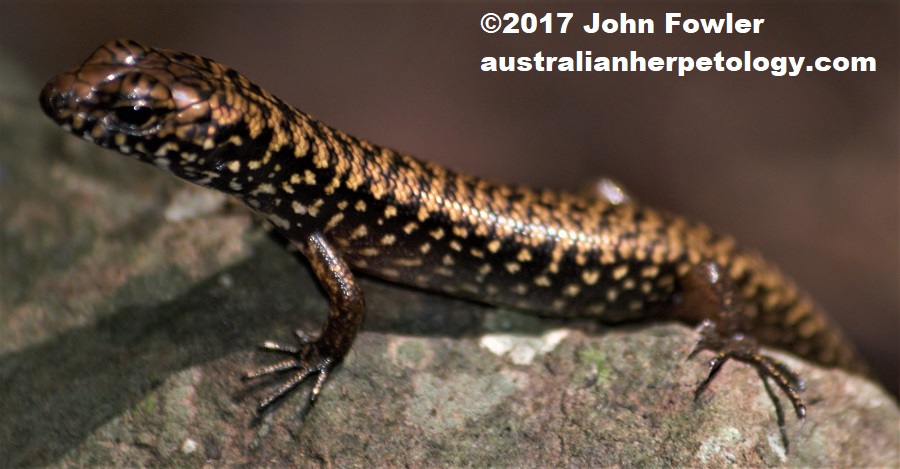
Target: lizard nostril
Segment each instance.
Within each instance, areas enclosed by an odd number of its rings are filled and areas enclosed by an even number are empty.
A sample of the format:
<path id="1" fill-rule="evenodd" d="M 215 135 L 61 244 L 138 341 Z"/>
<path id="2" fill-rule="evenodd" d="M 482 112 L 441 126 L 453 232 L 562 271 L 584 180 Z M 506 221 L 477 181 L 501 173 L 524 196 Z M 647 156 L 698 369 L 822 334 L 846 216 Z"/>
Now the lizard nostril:
<path id="1" fill-rule="evenodd" d="M 58 80 L 54 79 L 47 83 L 43 88 L 40 95 L 39 100 L 41 108 L 46 115 L 55 121 L 61 123 L 65 120 L 63 116 L 68 115 L 64 111 L 68 106 L 68 100 L 67 95 L 58 90 L 65 89 L 58 86 Z"/>
<path id="2" fill-rule="evenodd" d="M 55 93 L 54 81 L 50 81 L 42 89 L 39 100 L 41 107 L 45 114 L 53 118 L 58 108 L 59 93 Z"/>

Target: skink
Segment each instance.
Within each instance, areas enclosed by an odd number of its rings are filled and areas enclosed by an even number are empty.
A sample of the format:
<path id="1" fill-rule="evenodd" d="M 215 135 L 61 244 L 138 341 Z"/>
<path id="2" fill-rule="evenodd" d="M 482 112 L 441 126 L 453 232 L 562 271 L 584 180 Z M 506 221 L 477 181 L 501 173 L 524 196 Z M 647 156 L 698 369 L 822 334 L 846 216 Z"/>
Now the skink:
<path id="1" fill-rule="evenodd" d="M 262 411 L 305 380 L 315 378 L 310 400 L 316 400 L 331 370 L 348 353 L 363 322 L 366 306 L 353 272 L 360 272 L 401 284 L 523 310 L 550 317 L 589 317 L 610 323 L 638 320 L 673 319 L 700 326 L 695 352 L 713 351 L 709 376 L 697 389 L 698 396 L 730 358 L 756 367 L 762 379 L 774 382 L 789 398 L 799 419 L 806 416 L 801 378 L 782 363 L 759 352 L 760 343 L 781 348 L 825 365 L 864 370 L 852 349 L 811 300 L 765 259 L 699 223 L 634 203 L 614 189 L 587 196 L 499 184 L 455 172 L 346 134 L 319 122 L 217 62 L 191 54 L 151 48 L 132 41 L 114 41 L 100 47 L 80 65 L 48 82 L 39 98 L 44 111 L 63 128 L 87 140 L 146 162 L 188 181 L 233 195 L 269 220 L 306 257 L 332 304 L 321 334 L 314 340 L 302 334 L 296 347 L 266 342 L 263 348 L 287 355 L 284 361 L 247 373 L 248 378 L 285 372 L 287 381 L 259 404 Z"/>

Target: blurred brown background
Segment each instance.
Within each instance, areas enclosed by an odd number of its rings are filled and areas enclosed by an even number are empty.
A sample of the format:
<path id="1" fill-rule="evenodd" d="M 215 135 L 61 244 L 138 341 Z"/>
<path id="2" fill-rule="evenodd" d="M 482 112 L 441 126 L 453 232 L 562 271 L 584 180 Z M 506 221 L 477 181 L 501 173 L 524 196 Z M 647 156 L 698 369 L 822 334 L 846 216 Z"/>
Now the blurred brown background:
<path id="1" fill-rule="evenodd" d="M 96 46 L 119 36 L 208 56 L 234 67 L 270 91 L 340 129 L 454 168 L 500 181 L 573 189 L 601 174 L 616 178 L 641 201 L 698 218 L 762 251 L 815 297 L 855 341 L 893 394 L 898 392 L 900 313 L 900 175 L 898 143 L 898 3 L 838 3 L 646 4 L 467 4 L 463 5 L 242 3 L 182 2 L 5 2 L 0 5 L 0 46 L 34 77 L 35 106 L 40 85 L 54 74 L 83 60 Z M 692 73 L 683 78 L 669 73 L 480 73 L 480 58 L 487 55 L 570 55 L 589 48 L 595 56 L 626 54 L 633 49 L 643 56 L 741 54 L 748 49 L 756 56 L 875 56 L 877 73 L 803 73 L 797 77 L 775 77 L 767 73 Z M 480 31 L 479 18 L 486 12 L 576 12 L 568 34 L 490 35 Z M 681 11 L 684 18 L 735 16 L 766 19 L 760 35 L 663 34 L 664 13 Z M 653 18 L 657 24 L 656 35 L 583 34 L 579 28 L 595 10 L 605 17 L 625 11 L 631 18 Z"/>

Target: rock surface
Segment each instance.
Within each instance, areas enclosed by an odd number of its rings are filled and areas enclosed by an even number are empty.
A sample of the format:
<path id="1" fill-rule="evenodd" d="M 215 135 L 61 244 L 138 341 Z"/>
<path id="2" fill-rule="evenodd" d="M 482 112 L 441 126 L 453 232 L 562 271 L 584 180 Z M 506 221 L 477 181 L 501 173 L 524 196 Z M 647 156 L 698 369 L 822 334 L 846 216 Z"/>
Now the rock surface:
<path id="1" fill-rule="evenodd" d="M 208 191 L 186 185 L 161 172 L 67 136 L 40 115 L 36 101 L 39 84 L 14 75 L 4 60 L 0 109 L 0 289 L 0 458 L 12 466 L 196 466 L 251 465 L 307 467 L 560 466 L 898 466 L 900 414 L 896 403 L 880 387 L 860 378 L 785 357 L 806 379 L 809 418 L 801 425 L 780 395 L 787 427 L 779 431 L 776 409 L 753 369 L 730 363 L 697 403 L 692 392 L 705 374 L 703 359 L 685 360 L 695 338 L 691 329 L 670 323 L 607 329 L 592 323 L 550 321 L 363 279 L 369 316 L 351 354 L 331 377 L 315 408 L 304 409 L 306 385 L 260 418 L 253 418 L 255 404 L 275 382 L 244 383 L 239 374 L 277 358 L 255 351 L 255 344 L 268 339 L 289 342 L 294 327 L 317 332 L 328 306 L 305 264 L 297 262 L 252 222 L 251 214 Z"/>

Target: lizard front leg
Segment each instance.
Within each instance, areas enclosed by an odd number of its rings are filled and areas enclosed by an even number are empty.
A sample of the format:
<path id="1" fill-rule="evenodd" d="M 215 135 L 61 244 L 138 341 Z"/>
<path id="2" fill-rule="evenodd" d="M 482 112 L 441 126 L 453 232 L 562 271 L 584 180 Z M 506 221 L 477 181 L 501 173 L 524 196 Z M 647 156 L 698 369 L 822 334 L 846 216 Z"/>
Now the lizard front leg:
<path id="1" fill-rule="evenodd" d="M 289 346 L 267 341 L 261 345 L 261 349 L 289 355 L 286 360 L 246 373 L 243 379 L 251 379 L 275 373 L 293 372 L 285 383 L 274 391 L 259 404 L 258 411 L 262 412 L 312 375 L 318 376 L 309 397 L 310 404 L 316 400 L 329 373 L 343 358 L 351 347 L 365 317 L 364 297 L 348 266 L 323 234 L 318 232 L 310 235 L 304 244 L 299 247 L 310 263 L 314 273 L 328 296 L 331 304 L 329 314 L 318 339 L 312 340 L 304 332 L 297 331 L 298 346 Z"/>

